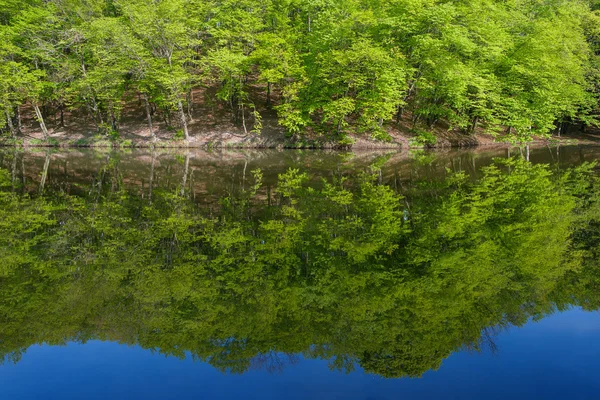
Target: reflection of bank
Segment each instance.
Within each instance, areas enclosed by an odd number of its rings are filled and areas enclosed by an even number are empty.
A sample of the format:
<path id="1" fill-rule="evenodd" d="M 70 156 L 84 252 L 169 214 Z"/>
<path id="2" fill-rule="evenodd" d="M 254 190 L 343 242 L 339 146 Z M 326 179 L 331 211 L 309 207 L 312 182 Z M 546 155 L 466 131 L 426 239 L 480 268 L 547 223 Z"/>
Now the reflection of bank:
<path id="1" fill-rule="evenodd" d="M 416 173 L 409 185 L 399 186 L 402 196 L 376 170 L 361 167 L 354 176 L 338 175 L 323 181 L 297 167 L 280 174 L 267 200 L 263 187 L 253 188 L 256 178 L 240 171 L 227 195 L 202 206 L 186 194 L 193 177 L 191 155 L 175 164 L 167 178 L 154 165 L 164 161 L 150 158 L 149 192 L 130 184 L 140 178 L 124 174 L 126 161 L 112 155 L 90 186 L 79 185 L 73 195 L 59 189 L 70 186 L 68 175 L 62 178 L 62 186 L 48 183 L 35 195 L 14 190 L 14 174 L 4 169 L 0 176 L 0 278 L 1 352 L 5 358 L 16 358 L 32 344 L 91 339 L 116 340 L 178 356 L 189 352 L 223 370 L 243 373 L 260 357 L 273 351 L 330 359 L 337 368 L 351 368 L 354 363 L 383 376 L 417 376 L 439 365 L 444 358 L 459 348 L 492 345 L 495 330 L 524 323 L 575 303 L 597 309 L 598 297 L 595 288 L 599 231 L 598 180 L 589 165 L 562 169 L 528 163 L 520 159 L 501 160 L 480 170 L 479 177 L 450 172 L 436 180 Z M 45 155 L 43 170 L 50 171 L 55 162 Z"/>
<path id="2" fill-rule="evenodd" d="M 456 172 L 462 171 L 474 178 L 481 178 L 481 168 L 491 164 L 494 159 L 520 155 L 519 147 L 510 149 L 496 148 L 469 150 L 391 152 L 379 151 L 365 151 L 350 153 L 323 151 L 280 151 L 272 150 L 256 151 L 216 150 L 212 152 L 188 149 L 186 153 L 169 149 L 115 151 L 108 149 L 73 149 L 49 152 L 50 161 L 47 172 L 43 174 L 47 151 L 40 149 L 0 149 L 0 165 L 10 171 L 20 190 L 34 194 L 39 192 L 42 177 L 47 176 L 46 183 L 78 195 L 84 195 L 78 189 L 95 183 L 107 168 L 116 169 L 113 173 L 123 177 L 121 184 L 129 190 L 137 189 L 149 193 L 150 180 L 163 189 L 180 191 L 182 180 L 185 174 L 185 156 L 189 155 L 187 182 L 189 196 L 207 205 L 224 196 L 243 179 L 245 165 L 247 171 L 262 169 L 265 186 L 270 187 L 277 183 L 277 177 L 291 167 L 299 167 L 310 173 L 311 178 L 316 182 L 336 176 L 350 176 L 375 164 L 380 168 L 381 180 L 395 189 L 402 190 L 409 188 L 413 182 L 420 180 L 440 181 L 449 171 Z M 574 166 L 586 161 L 592 162 L 600 156 L 598 148 L 586 146 L 531 148 L 530 158 L 533 163 L 546 163 L 564 167 Z"/>

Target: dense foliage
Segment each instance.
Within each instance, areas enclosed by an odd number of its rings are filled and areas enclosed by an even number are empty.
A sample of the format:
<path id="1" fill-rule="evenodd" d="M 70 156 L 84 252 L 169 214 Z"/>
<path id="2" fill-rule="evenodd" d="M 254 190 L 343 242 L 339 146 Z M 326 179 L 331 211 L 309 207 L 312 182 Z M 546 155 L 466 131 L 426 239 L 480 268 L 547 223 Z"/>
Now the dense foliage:
<path id="1" fill-rule="evenodd" d="M 534 135 L 546 135 L 564 122 L 592 123 L 597 106 L 600 41 L 600 17 L 598 0 L 269 0 L 0 0 L 0 126 L 16 135 L 20 124 L 20 107 L 27 104 L 47 137 L 47 116 L 60 113 L 62 122 L 64 110 L 79 110 L 92 118 L 100 132 L 117 132 L 124 107 L 138 97 L 139 116 L 145 114 L 150 132 L 159 117 L 188 137 L 194 88 L 203 88 L 206 103 L 230 110 L 233 118 L 249 132 L 261 128 L 260 108 L 275 108 L 280 125 L 291 135 L 300 136 L 308 132 L 345 141 L 347 133 L 364 133 L 383 140 L 389 139 L 386 129 L 404 119 L 417 133 L 432 127 L 441 121 L 468 134 L 480 126 L 491 132 L 507 132 L 514 140 L 527 141 Z"/>
<path id="2" fill-rule="evenodd" d="M 281 362 L 277 358 L 286 353 L 330 359 L 333 367 L 348 370 L 358 364 L 367 371 L 385 376 L 417 376 L 439 365 L 453 350 L 493 345 L 494 332 L 575 304 L 592 311 L 600 307 L 598 248 L 600 233 L 600 182 L 589 165 L 559 170 L 511 158 L 484 168 L 482 177 L 473 180 L 460 172 L 440 181 L 417 181 L 401 195 L 387 185 L 378 183 L 378 174 L 368 170 L 354 178 L 337 178 L 316 182 L 307 174 L 293 168 L 280 175 L 276 186 L 266 193 L 261 170 L 252 171 L 250 184 L 231 189 L 231 194 L 208 206 L 195 203 L 188 196 L 185 173 L 180 189 L 168 190 L 148 184 L 143 191 L 125 188 L 117 163 L 106 164 L 92 185 L 81 187 L 81 197 L 41 186 L 37 193 L 24 193 L 14 173 L 0 169 L 0 357 L 17 361 L 28 347 L 37 343 L 60 344 L 73 340 L 113 340 L 183 357 L 187 352 L 225 371 L 242 372 L 253 366 Z"/>

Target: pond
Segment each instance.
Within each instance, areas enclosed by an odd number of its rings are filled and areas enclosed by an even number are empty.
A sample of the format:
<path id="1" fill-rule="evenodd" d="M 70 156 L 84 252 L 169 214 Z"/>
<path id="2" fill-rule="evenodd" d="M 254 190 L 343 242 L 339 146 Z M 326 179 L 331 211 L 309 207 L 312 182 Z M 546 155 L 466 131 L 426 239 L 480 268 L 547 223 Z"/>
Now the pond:
<path id="1" fill-rule="evenodd" d="M 530 149 L 504 148 L 436 152 L 214 151 L 136 150 L 131 152 L 78 150 L 0 149 L 0 391 L 5 399 L 163 399 L 167 398 L 260 399 L 533 398 L 596 398 L 600 385 L 600 314 L 600 167 L 600 147 L 568 146 Z"/>

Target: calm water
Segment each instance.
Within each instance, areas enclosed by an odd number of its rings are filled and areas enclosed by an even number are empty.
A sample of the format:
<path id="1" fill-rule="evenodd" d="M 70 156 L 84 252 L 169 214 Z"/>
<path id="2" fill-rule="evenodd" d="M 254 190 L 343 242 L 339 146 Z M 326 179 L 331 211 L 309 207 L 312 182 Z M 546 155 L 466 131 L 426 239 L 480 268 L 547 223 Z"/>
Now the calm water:
<path id="1" fill-rule="evenodd" d="M 309 151 L 183 152 L 20 151 L 0 148 L 0 391 L 3 399 L 153 399 L 178 398 L 235 399 L 381 399 L 446 398 L 456 399 L 551 398 L 596 399 L 600 389 L 600 184 L 600 147 L 534 148 L 528 156 L 518 149 L 401 153 L 350 153 Z"/>

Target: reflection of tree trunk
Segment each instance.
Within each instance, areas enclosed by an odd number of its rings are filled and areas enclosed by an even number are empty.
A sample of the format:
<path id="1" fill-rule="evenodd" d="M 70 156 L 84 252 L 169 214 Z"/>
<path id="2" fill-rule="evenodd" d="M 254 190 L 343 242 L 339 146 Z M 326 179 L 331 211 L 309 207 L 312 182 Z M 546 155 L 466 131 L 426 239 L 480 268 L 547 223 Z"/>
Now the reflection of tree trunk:
<path id="1" fill-rule="evenodd" d="M 122 182 L 122 179 L 120 179 L 119 166 L 119 162 L 115 163 L 114 162 L 113 171 L 111 182 L 111 193 L 114 193 L 121 189 L 120 183 Z"/>
<path id="2" fill-rule="evenodd" d="M 45 158 L 45 161 L 43 169 L 42 174 L 39 191 L 41 195 L 43 193 L 47 178 L 49 165 L 50 163 L 50 155 L 47 151 Z"/>
<path id="3" fill-rule="evenodd" d="M 148 126 L 150 130 L 152 140 L 155 141 L 156 137 L 153 128 L 153 124 L 152 119 L 151 110 L 147 94 L 145 93 L 144 92 L 143 97 L 143 98 L 145 106 L 148 125 Z"/>
<path id="4" fill-rule="evenodd" d="M 155 153 L 156 152 L 152 151 L 152 158 L 150 174 L 149 183 L 149 202 L 152 203 L 152 198 L 153 186 L 154 176 L 155 162 L 156 156 L 155 158 Z"/>
<path id="5" fill-rule="evenodd" d="M 188 177 L 189 169 L 189 165 L 190 157 L 189 153 L 186 153 L 184 168 L 184 172 L 182 180 L 181 190 L 180 192 L 181 196 L 184 196 Z"/>
<path id="6" fill-rule="evenodd" d="M 37 119 L 43 132 L 44 138 L 46 141 L 48 138 L 48 131 L 45 124 L 43 116 L 39 107 L 36 103 L 33 105 L 36 115 Z"/>
<path id="7" fill-rule="evenodd" d="M 246 159 L 245 162 L 243 172 L 242 189 L 245 189 L 246 176 L 246 172 L 248 163 Z"/>
<path id="8" fill-rule="evenodd" d="M 23 153 L 21 157 L 21 192 L 24 193 L 25 189 L 25 184 L 26 180 L 25 176 L 25 164 L 24 160 L 25 156 L 25 153 Z"/>

